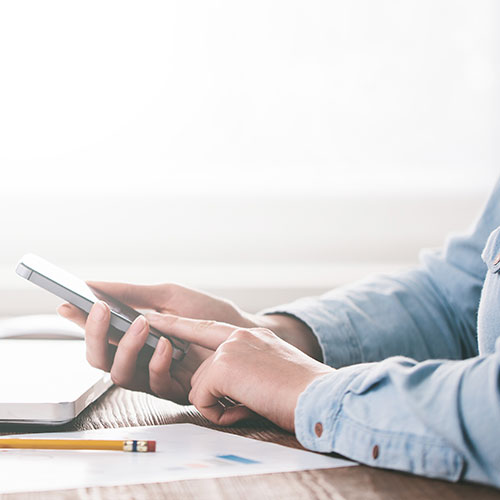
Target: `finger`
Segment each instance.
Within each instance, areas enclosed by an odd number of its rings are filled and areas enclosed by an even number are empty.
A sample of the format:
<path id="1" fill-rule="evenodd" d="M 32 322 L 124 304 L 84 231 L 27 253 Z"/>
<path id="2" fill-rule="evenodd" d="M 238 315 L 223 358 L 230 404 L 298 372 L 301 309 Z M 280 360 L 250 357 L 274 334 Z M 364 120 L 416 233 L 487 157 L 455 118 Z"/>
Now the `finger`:
<path id="1" fill-rule="evenodd" d="M 134 377 L 126 386 L 127 390 L 142 392 L 150 393 L 149 380 L 149 374 L 147 370 L 136 370 Z"/>
<path id="2" fill-rule="evenodd" d="M 143 315 L 137 317 L 119 342 L 111 369 L 111 378 L 115 384 L 124 387 L 131 386 L 136 370 L 137 357 L 145 343 L 149 330 L 148 324 Z"/>
<path id="3" fill-rule="evenodd" d="M 61 316 L 75 323 L 84 329 L 87 318 L 87 314 L 75 306 L 68 303 L 65 303 L 60 305 L 57 309 L 57 313 Z"/>
<path id="4" fill-rule="evenodd" d="M 203 374 L 209 367 L 212 364 L 213 360 L 213 355 L 212 355 L 206 359 L 202 362 L 198 368 L 194 373 L 191 378 L 191 387 L 195 387 L 199 385 L 199 381 L 203 378 Z"/>
<path id="5" fill-rule="evenodd" d="M 206 376 L 213 361 L 213 354 L 203 362 L 196 371 L 191 378 L 191 389 L 188 395 L 188 399 L 191 404 L 194 404 L 194 401 L 197 400 L 197 394 L 201 387 L 200 380 L 204 380 Z"/>
<path id="6" fill-rule="evenodd" d="M 205 376 L 198 379 L 200 383 L 196 384 L 189 395 L 189 400 L 200 412 L 203 416 L 212 422 L 219 425 L 231 425 L 240 420 L 250 417 L 253 413 L 246 407 L 242 405 L 229 406 L 221 402 L 223 395 L 213 386 L 208 381 L 207 372 L 210 370 L 205 370 Z"/>
<path id="7" fill-rule="evenodd" d="M 110 316 L 110 311 L 108 305 L 101 301 L 97 301 L 92 307 L 85 324 L 86 357 L 89 363 L 93 366 L 102 370 L 109 371 L 111 364 L 111 360 L 110 349 L 108 343 L 107 334 L 109 326 Z"/>
<path id="8" fill-rule="evenodd" d="M 175 371 L 172 366 L 172 345 L 165 337 L 161 337 L 149 364 L 149 388 L 152 393 L 161 398 L 168 399 L 180 404 L 187 404 L 187 392 L 189 387 L 189 376 L 182 374 L 182 369 L 177 368 Z M 178 379 L 179 375 L 188 381 L 185 385 Z"/>
<path id="9" fill-rule="evenodd" d="M 165 398 L 168 396 L 171 383 L 170 369 L 173 349 L 169 341 L 164 337 L 160 337 L 159 341 L 149 364 L 149 372 L 150 388 L 153 393 L 160 397 Z"/>
<path id="10" fill-rule="evenodd" d="M 171 294 L 170 285 L 137 285 L 125 283 L 107 282 L 87 281 L 87 285 L 99 294 L 101 292 L 130 306 L 130 307 L 161 310 Z"/>
<path id="11" fill-rule="evenodd" d="M 191 385 L 190 382 L 192 374 L 192 371 L 184 367 L 182 363 L 173 363 L 171 366 L 170 371 L 172 383 L 178 385 L 180 393 L 178 397 L 174 395 L 171 399 L 169 395 L 169 397 L 167 398 L 184 405 L 189 403 L 188 399 L 188 395 L 191 389 Z"/>
<path id="12" fill-rule="evenodd" d="M 209 349 L 216 350 L 220 344 L 224 342 L 238 327 L 224 323 L 207 320 L 197 320 L 185 318 L 169 314 L 149 313 L 146 316 L 151 326 L 164 333 Z"/>

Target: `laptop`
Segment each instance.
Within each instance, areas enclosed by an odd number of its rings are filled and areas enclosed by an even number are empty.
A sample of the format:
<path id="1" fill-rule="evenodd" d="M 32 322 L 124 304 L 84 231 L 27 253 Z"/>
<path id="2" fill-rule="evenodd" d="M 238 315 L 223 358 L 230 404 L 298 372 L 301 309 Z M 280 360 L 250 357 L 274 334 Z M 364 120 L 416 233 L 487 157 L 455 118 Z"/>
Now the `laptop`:
<path id="1" fill-rule="evenodd" d="M 0 328 L 0 375 L 0 423 L 17 423 L 58 425 L 69 422 L 76 417 L 88 406 L 112 386 L 110 375 L 92 367 L 86 361 L 84 340 L 65 338 L 60 331 L 50 339 L 44 338 L 36 338 L 32 335 L 13 334 L 14 338 L 7 338 L 6 329 Z M 60 323 L 53 317 L 53 326 Z"/>

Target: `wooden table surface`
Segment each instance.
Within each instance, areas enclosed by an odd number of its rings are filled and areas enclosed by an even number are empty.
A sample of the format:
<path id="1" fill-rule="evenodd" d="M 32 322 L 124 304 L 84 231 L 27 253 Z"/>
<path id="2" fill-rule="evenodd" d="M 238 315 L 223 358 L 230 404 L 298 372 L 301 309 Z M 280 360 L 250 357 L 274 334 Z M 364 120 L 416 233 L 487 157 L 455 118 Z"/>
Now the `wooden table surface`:
<path id="1" fill-rule="evenodd" d="M 152 499 L 164 498 L 175 499 L 284 499 L 385 500 L 396 499 L 400 500 L 433 499 L 447 500 L 458 499 L 500 499 L 500 490 L 472 484 L 456 484 L 416 477 L 405 474 L 361 466 L 345 468 L 214 479 L 188 480 L 153 484 L 112 487 L 97 487 L 35 493 L 3 494 L 0 499 L 54 499 L 58 500 L 75 499 L 89 500 Z M 192 423 L 213 427 L 191 406 L 184 407 L 140 393 L 135 393 L 114 387 L 87 409 L 73 423 L 57 428 L 57 430 L 83 430 L 114 427 L 156 425 L 171 423 Z M 230 428 L 217 428 L 228 432 L 294 447 L 301 448 L 294 436 L 261 419 Z M 0 434 L 45 431 L 46 429 L 33 426 L 0 425 Z"/>

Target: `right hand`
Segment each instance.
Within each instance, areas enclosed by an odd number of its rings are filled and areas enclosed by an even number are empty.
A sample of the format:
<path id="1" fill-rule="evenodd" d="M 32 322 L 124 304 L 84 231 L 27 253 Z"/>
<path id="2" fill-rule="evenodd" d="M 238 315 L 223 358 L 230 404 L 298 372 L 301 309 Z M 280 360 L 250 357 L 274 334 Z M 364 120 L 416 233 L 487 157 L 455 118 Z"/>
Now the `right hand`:
<path id="1" fill-rule="evenodd" d="M 145 342 L 149 329 L 148 323 L 143 316 L 139 317 L 115 346 L 109 343 L 108 334 L 110 315 L 109 306 L 100 300 L 93 307 L 88 316 L 74 305 L 64 304 L 58 308 L 59 314 L 85 328 L 86 352 L 88 362 L 94 367 L 110 372 L 114 383 L 129 389 L 152 393 L 160 397 L 186 404 L 191 385 L 191 378 L 202 362 L 212 354 L 211 350 L 192 344 L 182 362 L 172 361 L 172 345 L 165 339 L 160 341 L 147 367 L 141 365 L 139 353 Z M 246 315 L 229 301 L 212 296 L 174 284 L 168 284 L 148 286 L 105 282 L 88 282 L 92 287 L 132 307 L 194 319 L 207 320 L 207 327 L 214 321 L 228 323 L 242 327 L 250 328 L 258 326 L 252 319 L 252 315 Z"/>

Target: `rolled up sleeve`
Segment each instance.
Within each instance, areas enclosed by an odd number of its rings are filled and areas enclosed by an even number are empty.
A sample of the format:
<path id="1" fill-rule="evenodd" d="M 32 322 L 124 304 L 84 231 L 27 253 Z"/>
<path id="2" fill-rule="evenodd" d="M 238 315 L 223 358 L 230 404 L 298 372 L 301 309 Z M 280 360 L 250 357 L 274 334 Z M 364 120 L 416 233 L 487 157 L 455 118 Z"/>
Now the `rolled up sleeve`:
<path id="1" fill-rule="evenodd" d="M 337 368 L 354 364 L 381 360 L 396 355 L 404 355 L 419 360 L 434 358 L 462 359 L 477 354 L 477 344 L 474 327 L 462 321 L 447 297 L 438 290 L 425 269 L 418 269 L 395 275 L 373 277 L 352 285 L 333 290 L 320 297 L 305 298 L 283 306 L 267 309 L 264 314 L 286 314 L 294 316 L 308 325 L 316 336 L 322 351 L 324 363 Z M 482 275 L 479 279 L 470 278 L 470 301 L 479 303 Z"/>
<path id="2" fill-rule="evenodd" d="M 408 356 L 416 360 L 437 359 L 464 359 L 478 354 L 476 320 L 481 291 L 486 273 L 486 267 L 481 259 L 481 253 L 489 235 L 500 223 L 500 180 L 496 185 L 484 211 L 468 235 L 451 237 L 442 251 L 422 253 L 420 268 L 393 275 L 370 277 L 360 282 L 333 290 L 319 297 L 309 297 L 288 304 L 266 309 L 262 314 L 287 314 L 296 317 L 309 326 L 317 338 L 326 364 L 337 368 L 353 364 L 377 361 L 398 355 Z"/>

